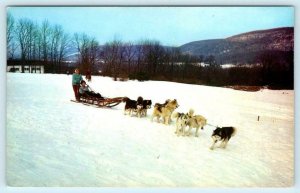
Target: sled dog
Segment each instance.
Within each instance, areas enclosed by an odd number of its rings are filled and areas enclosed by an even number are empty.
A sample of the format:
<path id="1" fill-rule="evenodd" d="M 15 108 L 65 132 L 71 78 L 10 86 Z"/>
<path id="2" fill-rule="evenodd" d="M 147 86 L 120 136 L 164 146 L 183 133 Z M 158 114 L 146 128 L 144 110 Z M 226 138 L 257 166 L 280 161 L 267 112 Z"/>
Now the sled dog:
<path id="1" fill-rule="evenodd" d="M 217 127 L 213 132 L 211 137 L 212 137 L 213 142 L 210 148 L 212 151 L 214 148 L 215 144 L 219 141 L 221 141 L 220 147 L 222 148 L 226 148 L 226 146 L 231 137 L 235 135 L 236 133 L 236 128 L 234 127 Z"/>
<path id="2" fill-rule="evenodd" d="M 162 103 L 155 103 L 155 105 L 153 106 L 162 107 L 164 106 L 172 100 L 168 99 L 164 102 L 166 103 L 160 104 Z"/>
<path id="3" fill-rule="evenodd" d="M 143 99 L 140 95 L 137 99 L 137 105 L 136 103 L 137 107 L 136 108 L 131 111 L 137 112 L 136 113 L 136 115 L 140 118 L 142 114 L 143 103 Z"/>
<path id="4" fill-rule="evenodd" d="M 147 109 L 150 109 L 152 104 L 152 101 L 150 100 L 143 100 L 142 106 L 143 106 L 141 110 L 141 115 L 146 117 L 147 115 Z"/>
<path id="5" fill-rule="evenodd" d="M 143 98 L 141 97 L 137 97 L 139 98 L 135 101 L 136 100 L 132 100 L 128 98 L 126 100 L 124 112 L 125 116 L 127 111 L 129 115 L 132 115 L 132 112 L 135 112 L 138 117 L 141 117 L 141 110 L 143 106 Z"/>
<path id="6" fill-rule="evenodd" d="M 192 109 L 191 108 L 188 114 L 189 118 L 188 122 L 189 130 L 185 133 L 188 137 L 191 133 L 190 132 L 192 128 L 196 128 L 195 137 L 198 137 L 198 131 L 200 127 L 203 131 L 203 127 L 207 124 L 207 119 L 204 117 L 200 115 L 194 115 L 194 110 Z"/>
<path id="7" fill-rule="evenodd" d="M 176 129 L 175 134 L 177 134 L 177 136 L 180 136 L 180 134 L 184 136 L 185 134 L 185 128 L 187 127 L 189 119 L 189 117 L 188 113 L 183 113 L 175 112 L 172 117 L 176 119 Z"/>
<path id="8" fill-rule="evenodd" d="M 151 120 L 152 122 L 154 117 L 158 118 L 157 119 L 157 122 L 160 122 L 160 118 L 163 118 L 163 123 L 167 125 L 169 124 L 171 120 L 171 116 L 174 110 L 179 106 L 176 99 L 172 100 L 167 100 L 165 104 L 155 104 Z"/>
<path id="9" fill-rule="evenodd" d="M 136 105 L 137 101 L 129 99 L 130 98 L 126 98 L 125 100 L 125 104 L 124 113 L 126 116 L 127 112 L 130 116 L 131 114 L 131 112 L 133 108 L 137 108 Z"/>

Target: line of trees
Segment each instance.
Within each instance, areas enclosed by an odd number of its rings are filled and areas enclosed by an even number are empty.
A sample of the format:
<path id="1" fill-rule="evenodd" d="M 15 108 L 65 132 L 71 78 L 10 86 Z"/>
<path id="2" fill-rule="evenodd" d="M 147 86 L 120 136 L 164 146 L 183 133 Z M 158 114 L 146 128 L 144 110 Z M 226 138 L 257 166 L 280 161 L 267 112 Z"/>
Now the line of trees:
<path id="1" fill-rule="evenodd" d="M 19 57 L 23 64 L 24 64 L 28 61 L 39 61 L 50 64 L 50 72 L 56 73 L 61 67 L 65 57 L 68 49 L 71 43 L 71 39 L 69 35 L 63 31 L 62 26 L 58 25 L 52 25 L 46 20 L 40 25 L 36 23 L 31 20 L 24 18 L 20 19 L 16 21 L 11 14 L 8 13 L 7 22 L 7 59 L 15 59 L 17 54 L 21 55 Z M 22 67 L 22 72 L 24 72 L 24 65 Z"/>
<path id="2" fill-rule="evenodd" d="M 17 54 L 23 64 L 29 61 L 40 61 L 47 65 L 48 72 L 53 73 L 65 73 L 68 58 L 67 53 L 73 53 L 77 58 L 72 67 L 79 67 L 84 74 L 88 69 L 94 74 L 99 74 L 112 77 L 116 80 L 119 78 L 127 79 L 150 80 L 161 80 L 220 86 L 231 85 L 253 85 L 257 86 L 272 85 L 287 88 L 293 88 L 293 52 L 274 52 L 270 51 L 259 54 L 256 59 L 256 66 L 251 68 L 247 67 L 239 67 L 224 69 L 218 65 L 214 56 L 196 56 L 181 52 L 180 48 L 163 46 L 159 41 L 153 40 L 143 40 L 136 42 L 124 42 L 118 39 L 108 42 L 103 45 L 99 44 L 95 37 L 91 37 L 84 33 L 71 35 L 65 32 L 62 26 L 58 25 L 52 25 L 46 20 L 39 24 L 25 18 L 16 20 L 8 12 L 7 21 L 7 55 L 8 59 L 15 59 Z M 24 65 L 22 71 L 24 73 Z"/>

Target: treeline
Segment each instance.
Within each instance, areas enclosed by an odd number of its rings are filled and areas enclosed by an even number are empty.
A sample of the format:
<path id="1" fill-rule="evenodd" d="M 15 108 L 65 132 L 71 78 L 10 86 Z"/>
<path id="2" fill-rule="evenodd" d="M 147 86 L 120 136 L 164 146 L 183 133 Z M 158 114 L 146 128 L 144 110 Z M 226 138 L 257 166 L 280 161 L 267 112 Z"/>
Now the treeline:
<path id="1" fill-rule="evenodd" d="M 294 56 L 294 52 L 273 52 L 267 51 L 257 56 L 257 64 L 250 67 L 243 65 L 237 65 L 236 67 L 224 68 L 220 68 L 219 66 L 202 68 L 198 73 L 198 80 L 200 84 L 219 86 L 235 86 L 239 85 L 254 86 L 266 86 L 271 89 L 294 89 L 294 64 L 293 60 Z"/>
<path id="2" fill-rule="evenodd" d="M 40 25 L 26 18 L 20 19 L 16 21 L 11 14 L 8 14 L 7 19 L 7 59 L 14 59 L 16 54 L 20 54 L 20 59 L 22 62 L 24 64 L 28 61 L 41 61 L 50 64 L 50 71 L 54 73 L 59 71 L 67 53 L 67 49 L 69 48 L 71 43 L 71 39 L 70 35 L 64 32 L 62 26 L 58 25 L 52 25 L 46 20 Z M 24 72 L 24 65 L 22 67 L 22 72 Z"/>
<path id="3" fill-rule="evenodd" d="M 20 19 L 16 21 L 9 13 L 7 20 L 7 57 L 11 59 L 15 58 L 16 53 L 20 53 L 21 62 L 24 64 L 28 61 L 40 61 L 48 65 L 48 72 L 53 73 L 66 73 L 65 69 L 66 61 L 70 58 L 66 54 L 72 52 L 76 55 L 76 62 L 72 67 L 79 67 L 84 74 L 88 69 L 94 74 L 99 74 L 112 77 L 116 80 L 120 79 L 157 80 L 162 80 L 198 84 L 212 85 L 216 86 L 239 85 L 249 85 L 260 86 L 271 85 L 277 88 L 293 88 L 293 52 L 266 52 L 258 54 L 256 58 L 255 65 L 250 67 L 241 64 L 233 68 L 222 68 L 216 61 L 215 56 L 197 56 L 184 53 L 177 47 L 168 47 L 161 45 L 160 41 L 152 40 L 142 40 L 138 42 L 126 42 L 116 39 L 101 46 L 95 38 L 83 33 L 76 33 L 72 35 L 66 33 L 60 25 L 51 25 L 46 19 L 42 24 L 38 24 L 28 19 Z"/>
<path id="4" fill-rule="evenodd" d="M 195 70 L 198 71 L 201 67 L 201 63 L 204 62 L 204 58 L 182 53 L 178 47 L 166 47 L 161 45 L 159 41 L 144 40 L 134 44 L 129 42 L 125 43 L 115 40 L 115 41 L 107 43 L 103 46 L 100 52 L 101 57 L 99 58 L 103 59 L 102 74 L 108 76 L 112 76 L 116 79 L 120 77 L 143 80 L 153 79 L 156 80 L 186 80 L 195 78 Z M 215 65 L 214 57 L 210 56 L 205 58 L 205 62 L 209 65 Z"/>

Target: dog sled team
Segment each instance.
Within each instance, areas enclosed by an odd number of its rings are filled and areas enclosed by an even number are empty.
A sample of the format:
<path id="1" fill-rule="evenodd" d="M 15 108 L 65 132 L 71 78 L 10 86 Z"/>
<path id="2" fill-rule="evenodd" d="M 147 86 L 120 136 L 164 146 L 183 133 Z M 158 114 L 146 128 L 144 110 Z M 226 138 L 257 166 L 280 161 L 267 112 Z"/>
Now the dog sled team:
<path id="1" fill-rule="evenodd" d="M 75 69 L 75 72 L 72 77 L 72 83 L 75 96 L 76 100 L 79 101 L 81 97 L 85 96 L 85 101 L 86 99 L 95 98 L 91 102 L 97 101 L 99 106 L 103 106 L 110 107 L 117 105 L 121 102 L 125 102 L 124 114 L 127 114 L 131 116 L 135 113 L 137 117 L 147 117 L 147 110 L 151 108 L 152 104 L 152 100 L 144 100 L 141 96 L 136 99 L 138 100 L 133 100 L 126 97 L 119 97 L 110 99 L 108 98 L 104 99 L 101 94 L 97 93 L 90 89 L 90 88 L 82 78 L 82 77 L 79 73 L 79 69 Z M 198 137 L 199 127 L 202 131 L 205 125 L 207 125 L 207 119 L 200 115 L 195 115 L 193 109 L 190 109 L 188 113 L 184 113 L 174 112 L 179 106 L 176 99 L 172 100 L 168 99 L 163 104 L 157 103 L 154 106 L 153 112 L 151 118 L 152 122 L 155 118 L 159 124 L 161 118 L 164 124 L 169 125 L 171 122 L 171 117 L 176 120 L 176 127 L 175 134 L 178 136 L 190 136 L 192 128 L 196 128 L 195 137 Z M 220 148 L 226 148 L 227 144 L 231 137 L 235 135 L 237 129 L 233 127 L 216 127 L 211 136 L 213 142 L 210 148 L 212 151 L 215 147 L 215 144 L 220 142 Z M 186 129 L 188 126 L 188 130 Z M 86 80 L 90 81 L 89 79 Z"/>
<path id="2" fill-rule="evenodd" d="M 169 125 L 171 121 L 171 117 L 176 120 L 176 127 L 175 134 L 178 136 L 191 136 L 191 131 L 194 127 L 196 129 L 195 133 L 195 137 L 199 137 L 199 129 L 203 130 L 204 126 L 207 125 L 207 119 L 201 115 L 195 115 L 193 109 L 190 109 L 188 113 L 184 113 L 174 112 L 179 106 L 176 99 L 172 100 L 168 99 L 163 104 L 157 103 L 154 106 L 153 112 L 151 118 L 152 122 L 155 118 L 159 124 L 160 123 L 161 118 L 164 124 Z M 151 109 L 152 101 L 150 100 L 145 100 L 140 96 L 136 100 L 132 100 L 128 98 L 124 100 L 126 104 L 125 105 L 124 112 L 125 116 L 127 114 L 131 116 L 135 113 L 137 117 L 147 116 L 147 109 Z M 235 135 L 236 131 L 236 127 L 216 127 L 212 134 L 212 138 L 213 142 L 210 148 L 212 151 L 215 147 L 216 143 L 220 142 L 220 148 L 226 148 L 227 144 L 231 137 Z"/>

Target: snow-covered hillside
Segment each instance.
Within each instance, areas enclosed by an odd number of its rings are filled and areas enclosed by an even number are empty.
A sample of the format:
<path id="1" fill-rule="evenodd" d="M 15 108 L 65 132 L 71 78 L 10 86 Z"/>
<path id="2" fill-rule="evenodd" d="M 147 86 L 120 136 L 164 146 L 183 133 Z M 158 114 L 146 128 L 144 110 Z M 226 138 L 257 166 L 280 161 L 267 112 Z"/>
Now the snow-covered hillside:
<path id="1" fill-rule="evenodd" d="M 116 82 L 106 77 L 94 77 L 90 87 L 108 97 L 127 96 L 135 100 L 139 95 L 154 102 L 162 103 L 167 99 L 177 99 L 180 106 L 177 111 L 186 112 L 191 108 L 208 119 L 208 124 L 223 126 L 235 126 L 238 130 L 236 135 L 230 140 L 226 149 L 217 148 L 213 151 L 209 149 L 211 142 L 210 137 L 214 127 L 208 126 L 201 130 L 199 137 L 178 137 L 174 134 L 175 128 L 174 120 L 170 126 L 149 121 L 153 109 L 148 110 L 148 117 L 144 118 L 130 117 L 123 114 L 124 103 L 111 109 L 105 108 L 96 108 L 69 101 L 74 98 L 71 83 L 71 76 L 64 75 L 7 73 L 7 183 L 12 186 L 86 186 L 137 187 L 276 187 L 289 186 L 293 185 L 294 164 L 294 91 L 282 91 L 264 90 L 256 92 L 246 92 L 223 88 L 155 81 L 140 82 L 136 81 Z M 260 121 L 256 120 L 260 115 Z"/>

